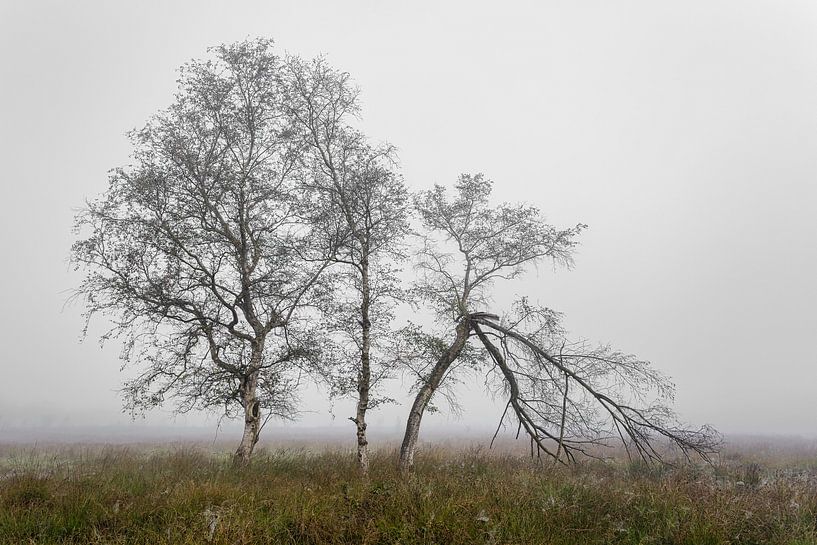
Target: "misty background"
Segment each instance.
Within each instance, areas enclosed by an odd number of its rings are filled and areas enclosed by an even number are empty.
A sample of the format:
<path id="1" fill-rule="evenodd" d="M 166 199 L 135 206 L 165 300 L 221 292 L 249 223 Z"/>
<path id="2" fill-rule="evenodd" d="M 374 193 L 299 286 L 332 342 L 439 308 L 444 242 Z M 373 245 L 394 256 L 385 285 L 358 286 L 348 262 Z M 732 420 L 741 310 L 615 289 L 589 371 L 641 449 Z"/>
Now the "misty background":
<path id="1" fill-rule="evenodd" d="M 215 433 L 217 418 L 201 414 L 172 416 L 171 405 L 135 422 L 121 412 L 119 347 L 113 342 L 100 349 L 96 339 L 107 324 L 97 318 L 82 343 L 82 305 L 65 305 L 80 276 L 67 265 L 74 212 L 88 199 L 106 190 L 108 169 L 127 164 L 131 148 L 125 134 L 171 103 L 179 65 L 206 56 L 206 47 L 257 36 L 274 37 L 279 50 L 309 57 L 324 53 L 333 67 L 350 72 L 362 91 L 362 129 L 373 139 L 398 146 L 402 173 L 412 190 L 453 183 L 460 172 L 482 172 L 495 182 L 495 198 L 538 205 L 556 226 L 587 223 L 573 271 L 542 266 L 537 273 L 497 291 L 497 306 L 518 293 L 564 313 L 571 335 L 608 343 L 649 360 L 677 384 L 676 410 L 691 424 L 709 423 L 723 432 L 816 436 L 817 243 L 817 4 L 806 1 L 743 0 L 502 2 L 202 2 L 0 1 L 0 346 L 0 442 L 29 427 L 29 438 L 96 435 Z M 447 410 L 426 416 L 427 430 L 485 434 L 497 424 L 503 400 L 491 401 L 477 379 L 461 388 L 461 415 Z M 351 402 L 336 402 L 331 410 L 324 393 L 306 388 L 299 423 L 270 423 L 283 433 L 304 428 L 344 432 L 352 445 Z M 369 418 L 372 435 L 396 433 L 405 425 L 407 396 L 397 396 L 404 404 L 376 409 Z"/>

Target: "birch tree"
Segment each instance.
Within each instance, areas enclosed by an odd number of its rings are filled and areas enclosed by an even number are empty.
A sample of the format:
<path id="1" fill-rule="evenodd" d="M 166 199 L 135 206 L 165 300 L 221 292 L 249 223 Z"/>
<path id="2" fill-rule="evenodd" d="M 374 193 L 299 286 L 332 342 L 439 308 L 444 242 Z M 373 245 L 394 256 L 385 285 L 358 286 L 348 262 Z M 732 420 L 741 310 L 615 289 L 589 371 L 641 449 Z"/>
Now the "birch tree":
<path id="1" fill-rule="evenodd" d="M 309 325 L 303 304 L 321 288 L 322 273 L 330 263 L 342 234 L 321 232 L 321 245 L 314 244 L 314 225 L 305 219 L 310 208 L 301 188 L 303 143 L 282 100 L 287 96 L 281 76 L 283 60 L 273 52 L 271 41 L 261 40 L 216 47 L 210 60 L 190 62 L 182 68 L 175 102 L 131 135 L 134 147 L 133 164 L 113 171 L 106 191 L 77 216 L 78 239 L 72 249 L 72 261 L 87 274 L 76 293 L 86 302 L 88 318 L 101 313 L 113 320 L 113 328 L 104 338 L 119 336 L 124 341 L 123 360 L 141 370 L 125 387 L 127 406 L 136 411 L 174 399 L 178 410 L 205 409 L 243 418 L 244 432 L 234 457 L 243 464 L 249 460 L 265 419 L 293 416 L 295 391 L 300 371 L 319 360 L 318 337 Z"/>
<path id="2" fill-rule="evenodd" d="M 672 385 L 645 361 L 609 348 L 567 341 L 557 312 L 531 304 L 524 297 L 516 306 L 516 314 L 508 313 L 501 319 L 492 307 L 491 288 L 497 281 L 516 278 L 540 261 L 549 260 L 555 265 L 570 266 L 577 237 L 586 225 L 562 229 L 547 224 L 535 206 L 502 204 L 492 207 L 489 202 L 492 184 L 481 175 L 461 175 L 452 198 L 441 185 L 419 195 L 414 202 L 426 233 L 424 246 L 418 251 L 419 278 L 414 288 L 449 332 L 447 337 L 414 331 L 414 361 L 424 357 L 426 364 L 418 369 L 417 393 L 409 413 L 399 459 L 400 471 L 408 472 L 413 464 L 422 418 L 433 397 L 441 392 L 464 357 L 473 362 L 475 350 L 483 349 L 488 356 L 488 385 L 509 399 L 500 420 L 513 419 L 530 438 L 537 451 L 560 461 L 575 459 L 577 455 L 595 455 L 595 448 L 606 446 L 614 436 L 647 461 L 662 458 L 653 440 L 659 437 L 668 440 L 687 454 L 707 455 L 717 445 L 717 435 L 706 427 L 692 431 L 680 425 L 666 403 L 672 397 Z"/>
<path id="3" fill-rule="evenodd" d="M 576 237 L 584 225 L 566 229 L 558 229 L 544 222 L 538 209 L 530 206 L 504 204 L 491 208 L 489 199 L 493 184 L 480 174 L 474 175 L 462 174 L 456 183 L 454 197 L 449 197 L 444 187 L 439 185 L 417 196 L 415 206 L 426 233 L 425 243 L 418 253 L 418 280 L 414 289 L 430 306 L 439 320 L 451 325 L 451 338 L 447 341 L 440 338 L 436 344 L 439 348 L 433 363 L 420 373 L 417 392 L 409 413 L 400 452 L 399 467 L 404 473 L 412 467 L 422 418 L 432 398 L 442 384 L 452 366 L 461 356 L 472 334 L 472 316 L 477 312 L 483 312 L 490 298 L 490 287 L 497 279 L 512 279 L 522 274 L 526 266 L 545 259 L 564 265 L 570 265 Z"/>
<path id="4" fill-rule="evenodd" d="M 395 259 L 402 256 L 402 240 L 408 232 L 408 194 L 401 178 L 394 171 L 393 148 L 387 145 L 375 146 L 349 124 L 358 115 L 357 90 L 349 81 L 348 74 L 333 70 L 322 58 L 309 62 L 294 57 L 287 64 L 290 94 L 287 102 L 296 125 L 308 144 L 310 154 L 304 156 L 309 178 L 307 183 L 317 213 L 331 222 L 324 231 L 332 233 L 336 224 L 345 235 L 334 258 L 339 289 L 332 293 L 324 308 L 327 324 L 336 337 L 344 358 L 338 367 L 341 372 L 332 381 L 334 395 L 356 395 L 356 414 L 349 418 L 356 426 L 358 468 L 366 475 L 369 465 L 366 415 L 368 410 L 390 399 L 376 395 L 377 386 L 389 376 L 394 360 L 383 348 L 383 343 L 388 341 L 394 306 L 402 294 L 396 274 Z"/>

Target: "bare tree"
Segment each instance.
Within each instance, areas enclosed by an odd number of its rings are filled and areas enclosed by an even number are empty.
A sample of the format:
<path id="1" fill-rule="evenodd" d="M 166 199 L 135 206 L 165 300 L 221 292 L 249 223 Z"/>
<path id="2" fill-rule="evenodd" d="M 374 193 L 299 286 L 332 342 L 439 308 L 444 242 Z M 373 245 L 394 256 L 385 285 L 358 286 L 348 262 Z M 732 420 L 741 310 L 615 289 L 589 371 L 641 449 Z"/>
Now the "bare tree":
<path id="1" fill-rule="evenodd" d="M 576 236 L 586 227 L 581 224 L 569 229 L 557 229 L 544 222 L 538 209 L 522 205 L 489 206 L 491 183 L 479 175 L 463 175 L 457 180 L 455 197 L 450 199 L 440 185 L 416 198 L 416 206 L 428 233 L 419 263 L 421 277 L 416 286 L 417 293 L 431 305 L 439 319 L 453 326 L 453 340 L 414 331 L 413 359 L 427 358 L 434 362 L 418 370 L 418 390 L 408 418 L 398 464 L 402 472 L 411 470 L 423 413 L 463 359 L 472 364 L 476 357 L 468 342 L 476 337 L 492 365 L 486 374 L 487 386 L 509 398 L 499 424 L 515 417 L 519 431 L 525 431 L 538 451 L 559 461 L 576 459 L 577 455 L 597 456 L 597 449 L 608 444 L 615 436 L 647 462 L 663 458 L 653 439 L 665 438 L 688 456 L 696 454 L 706 457 L 718 443 L 719 437 L 708 427 L 690 431 L 679 424 L 666 402 L 672 399 L 673 385 L 651 367 L 649 363 L 606 347 L 567 341 L 556 311 L 530 304 L 524 297 L 503 320 L 489 311 L 491 286 L 497 279 L 511 279 L 524 273 L 528 266 L 546 258 L 565 266 L 571 266 Z"/>
<path id="2" fill-rule="evenodd" d="M 143 367 L 142 372 L 125 386 L 127 405 L 134 411 L 159 405 L 168 397 L 174 398 L 180 411 L 202 408 L 244 418 L 244 433 L 234 456 L 240 462 L 247 463 L 267 417 L 291 417 L 299 368 L 317 360 L 319 343 L 305 320 L 304 307 L 330 261 L 343 234 L 322 232 L 323 246 L 316 247 L 301 184 L 301 158 L 305 147 L 285 105 L 281 58 L 273 53 L 271 41 L 261 40 L 216 47 L 212 59 L 183 66 L 175 102 L 132 136 L 134 165 L 113 171 L 107 191 L 77 216 L 79 239 L 72 248 L 72 261 L 87 274 L 76 293 L 87 304 L 87 317 L 102 313 L 114 319 L 113 329 L 105 337 L 124 337 L 123 360 Z"/>
<path id="3" fill-rule="evenodd" d="M 393 170 L 393 149 L 389 146 L 372 147 L 361 132 L 349 127 L 349 120 L 358 114 L 357 91 L 349 82 L 348 75 L 332 69 L 321 58 L 307 63 L 295 57 L 288 64 L 289 89 L 288 106 L 311 151 L 304 159 L 310 175 L 307 183 L 319 218 L 325 218 L 333 225 L 339 225 L 346 235 L 333 260 L 340 266 L 335 278 L 341 281 L 324 308 L 330 331 L 335 333 L 345 361 L 340 374 L 332 378 L 333 393 L 337 395 L 357 394 L 356 413 L 350 419 L 356 426 L 358 464 L 363 475 L 369 471 L 366 411 L 389 399 L 374 395 L 377 385 L 388 377 L 394 360 L 379 349 L 388 340 L 395 302 L 401 297 L 394 259 L 401 256 L 401 241 L 408 231 L 408 195 L 402 180 Z"/>
<path id="4" fill-rule="evenodd" d="M 423 414 L 454 363 L 460 358 L 472 333 L 474 312 L 488 303 L 490 287 L 496 279 L 511 279 L 523 274 L 526 266 L 546 258 L 565 265 L 570 265 L 576 237 L 585 226 L 559 230 L 544 222 L 538 209 L 529 206 L 504 204 L 492 208 L 488 203 L 493 184 L 481 175 L 462 174 L 455 186 L 456 194 L 450 199 L 444 188 L 438 185 L 415 198 L 415 206 L 428 233 L 424 247 L 420 250 L 418 267 L 421 276 L 416 285 L 417 294 L 430 304 L 439 318 L 453 325 L 453 339 L 446 342 L 441 339 L 426 346 L 438 346 L 434 364 L 420 373 L 418 389 L 409 414 L 400 453 L 399 467 L 404 473 L 412 467 Z"/>

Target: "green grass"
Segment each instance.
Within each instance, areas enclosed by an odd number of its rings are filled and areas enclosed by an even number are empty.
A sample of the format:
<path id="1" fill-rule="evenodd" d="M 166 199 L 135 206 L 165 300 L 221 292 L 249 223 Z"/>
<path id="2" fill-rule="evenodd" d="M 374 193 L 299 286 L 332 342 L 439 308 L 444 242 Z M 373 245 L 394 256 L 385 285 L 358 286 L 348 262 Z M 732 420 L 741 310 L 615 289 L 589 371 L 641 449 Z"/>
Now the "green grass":
<path id="1" fill-rule="evenodd" d="M 173 544 L 351 543 L 532 544 L 817 544 L 817 488 L 813 481 L 813 463 L 792 467 L 756 466 L 736 460 L 714 467 L 654 470 L 630 463 L 587 463 L 572 469 L 554 468 L 520 456 L 485 454 L 475 451 L 428 451 L 420 454 L 416 475 L 402 480 L 394 471 L 394 451 L 375 452 L 368 481 L 357 478 L 352 454 L 339 452 L 261 451 L 249 468 L 233 468 L 227 455 L 187 449 L 161 453 L 108 449 L 94 452 L 26 451 L 0 454 L 0 544 L 104 543 Z"/>

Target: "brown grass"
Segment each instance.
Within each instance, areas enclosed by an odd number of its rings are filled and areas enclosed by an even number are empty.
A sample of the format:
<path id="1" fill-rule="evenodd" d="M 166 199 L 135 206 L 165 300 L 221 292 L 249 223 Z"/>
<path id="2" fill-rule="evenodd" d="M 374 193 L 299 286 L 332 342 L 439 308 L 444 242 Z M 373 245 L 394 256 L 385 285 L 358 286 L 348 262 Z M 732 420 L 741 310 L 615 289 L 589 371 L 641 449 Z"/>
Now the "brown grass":
<path id="1" fill-rule="evenodd" d="M 817 544 L 817 459 L 805 451 L 789 457 L 762 454 L 754 458 L 737 450 L 726 451 L 717 465 L 652 468 L 622 461 L 584 463 L 571 469 L 557 468 L 512 451 L 488 452 L 477 449 L 429 449 L 422 451 L 414 477 L 399 479 L 394 470 L 395 452 L 387 449 L 374 453 L 371 478 L 362 481 L 356 474 L 352 453 L 341 451 L 281 450 L 261 451 L 249 468 L 233 468 L 226 453 L 179 447 L 171 451 L 117 448 L 76 448 L 22 449 L 17 447 L 0 450 L 0 544 L 105 543 L 175 544 L 182 543 L 245 544 L 274 543 L 387 543 L 674 544 Z"/>

